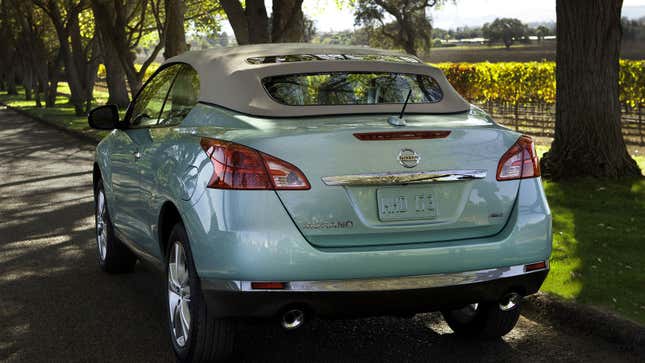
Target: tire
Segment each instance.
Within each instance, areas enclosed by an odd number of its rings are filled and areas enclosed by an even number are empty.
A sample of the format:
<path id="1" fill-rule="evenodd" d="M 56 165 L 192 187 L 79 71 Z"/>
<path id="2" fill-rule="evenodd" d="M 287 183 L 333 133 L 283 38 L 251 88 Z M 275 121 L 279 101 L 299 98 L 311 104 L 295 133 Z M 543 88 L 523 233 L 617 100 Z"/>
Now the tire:
<path id="1" fill-rule="evenodd" d="M 166 302 L 166 308 L 168 320 L 168 331 L 174 352 L 179 362 L 217 362 L 226 360 L 232 352 L 235 331 L 231 321 L 223 319 L 216 319 L 210 316 L 201 289 L 199 279 L 197 275 L 186 231 L 182 223 L 178 223 L 173 227 L 167 244 L 166 263 L 166 276 L 168 295 Z M 189 319 L 184 319 L 186 311 Z"/>
<path id="2" fill-rule="evenodd" d="M 502 310 L 498 302 L 488 303 L 472 304 L 459 309 L 446 311 L 442 311 L 443 318 L 449 326 L 457 335 L 469 338 L 497 339 L 507 334 L 515 327 L 520 315 L 521 305 L 518 300 L 513 307 L 507 310 Z"/>
<path id="3" fill-rule="evenodd" d="M 131 250 L 115 237 L 114 229 L 107 206 L 107 201 L 104 189 L 103 182 L 100 180 L 97 185 L 95 195 L 95 225 L 97 248 L 99 263 L 102 269 L 109 273 L 123 273 L 132 272 L 137 261 L 137 257 Z"/>

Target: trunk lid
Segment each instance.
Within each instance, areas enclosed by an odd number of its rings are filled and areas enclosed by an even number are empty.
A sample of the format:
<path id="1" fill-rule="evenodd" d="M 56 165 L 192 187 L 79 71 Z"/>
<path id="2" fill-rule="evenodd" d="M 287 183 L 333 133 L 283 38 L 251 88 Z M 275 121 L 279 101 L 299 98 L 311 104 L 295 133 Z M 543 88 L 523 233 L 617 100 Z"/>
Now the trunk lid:
<path id="1" fill-rule="evenodd" d="M 252 130 L 237 132 L 236 141 L 294 164 L 305 174 L 312 188 L 305 191 L 277 191 L 278 195 L 289 214 L 307 240 L 314 246 L 325 248 L 380 246 L 449 241 L 494 235 L 504 227 L 511 213 L 518 192 L 519 180 L 497 182 L 496 172 L 499 159 L 516 141 L 519 134 L 498 126 L 482 113 L 472 112 L 454 115 L 406 115 L 407 126 L 398 128 L 388 125 L 386 115 L 273 120 L 246 118 Z M 360 139 L 353 134 L 394 131 L 416 132 L 427 131 L 450 131 L 444 138 L 368 141 Z M 410 168 L 401 164 L 415 164 L 416 154 L 419 158 L 418 165 Z"/>

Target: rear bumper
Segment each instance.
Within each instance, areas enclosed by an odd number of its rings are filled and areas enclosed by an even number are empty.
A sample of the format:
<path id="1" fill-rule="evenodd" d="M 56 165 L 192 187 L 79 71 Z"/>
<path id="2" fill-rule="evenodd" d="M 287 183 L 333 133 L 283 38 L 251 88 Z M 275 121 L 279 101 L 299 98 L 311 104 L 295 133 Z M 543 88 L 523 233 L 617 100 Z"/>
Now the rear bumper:
<path id="1" fill-rule="evenodd" d="M 274 191 L 243 191 L 208 189 L 193 207 L 183 210 L 182 215 L 190 240 L 197 273 L 202 280 L 247 281 L 318 281 L 384 278 L 395 276 L 413 276 L 483 270 L 503 266 L 520 265 L 549 259 L 551 251 L 551 217 L 539 178 L 522 179 L 516 203 L 506 226 L 496 235 L 478 238 L 439 242 L 329 249 L 315 247 L 306 240 L 291 219 Z M 362 237 L 384 239 L 387 235 L 375 234 Z"/>
<path id="2" fill-rule="evenodd" d="M 448 274 L 440 274 L 391 278 L 318 281 L 299 281 L 285 282 L 285 288 L 281 290 L 253 290 L 249 281 L 202 280 L 202 289 L 210 312 L 216 317 L 274 317 L 288 308 L 298 307 L 316 315 L 333 317 L 387 315 L 418 313 L 457 307 L 476 302 L 497 301 L 510 292 L 516 292 L 522 295 L 529 295 L 538 291 L 548 273 L 548 268 L 536 271 L 524 272 L 524 265 Z"/>

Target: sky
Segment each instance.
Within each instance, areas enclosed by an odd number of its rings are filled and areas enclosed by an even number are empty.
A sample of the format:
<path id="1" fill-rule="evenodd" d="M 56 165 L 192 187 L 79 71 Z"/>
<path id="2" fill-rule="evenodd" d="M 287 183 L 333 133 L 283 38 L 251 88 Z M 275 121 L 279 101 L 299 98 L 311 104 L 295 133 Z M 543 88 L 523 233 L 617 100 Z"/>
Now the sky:
<path id="1" fill-rule="evenodd" d="M 432 17 L 434 27 L 445 29 L 452 29 L 462 26 L 480 26 L 487 22 L 491 22 L 498 17 L 506 17 L 519 18 L 523 23 L 538 22 L 555 22 L 556 18 L 555 7 L 555 0 L 457 0 L 438 8 L 434 8 L 429 11 Z M 316 22 L 317 32 L 338 31 L 352 29 L 354 25 L 353 11 L 348 5 L 340 8 L 336 5 L 339 0 L 305 0 L 303 4 L 303 10 L 305 14 Z M 631 15 L 631 17 L 638 17 L 645 16 L 645 0 L 623 0 L 623 15 Z M 232 35 L 232 29 L 226 21 L 222 25 L 222 30 Z M 272 0 L 265 0 L 266 7 L 270 12 Z M 348 3 L 348 0 L 340 0 L 340 2 Z"/>
<path id="2" fill-rule="evenodd" d="M 524 22 L 547 22 L 556 20 L 555 7 L 555 0 L 457 0 L 455 4 L 450 3 L 440 8 L 430 10 L 434 26 L 439 28 L 448 29 L 464 25 L 473 26 L 479 26 L 498 17 L 510 17 L 517 18 Z M 339 9 L 336 5 L 336 0 L 322 0 L 318 1 L 304 0 L 303 12 L 316 21 L 318 31 L 334 31 L 352 29 L 354 22 L 352 10 L 348 8 Z M 642 6 L 639 16 L 645 16 L 645 0 L 624 0 L 623 8 Z"/>

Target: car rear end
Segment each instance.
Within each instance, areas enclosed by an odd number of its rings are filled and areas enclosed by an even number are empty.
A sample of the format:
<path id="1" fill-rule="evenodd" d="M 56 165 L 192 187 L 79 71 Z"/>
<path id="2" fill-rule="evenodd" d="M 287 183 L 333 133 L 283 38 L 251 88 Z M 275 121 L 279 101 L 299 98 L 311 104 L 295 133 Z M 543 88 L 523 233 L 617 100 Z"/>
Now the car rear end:
<path id="1" fill-rule="evenodd" d="M 332 67 L 320 61 L 316 73 L 298 63 L 290 68 L 272 64 L 257 68 L 255 76 L 236 76 L 262 85 L 248 101 L 248 109 L 238 110 L 205 102 L 197 106 L 182 125 L 198 140 L 202 152 L 193 164 L 199 169 L 191 210 L 185 216 L 195 261 L 209 307 L 219 317 L 283 317 L 285 328 L 296 323 L 303 313 L 331 316 L 416 313 L 436 310 L 455 311 L 469 305 L 513 311 L 519 297 L 537 292 L 548 272 L 548 260 L 551 250 L 551 217 L 541 184 L 539 165 L 532 139 L 497 125 L 482 111 L 466 104 L 437 70 L 428 71 L 422 65 L 406 66 L 378 63 L 343 63 Z M 404 106 L 411 99 L 407 114 L 397 115 Z"/>
<path id="2" fill-rule="evenodd" d="M 551 217 L 540 181 L 537 160 L 531 139 L 493 124 L 478 110 L 459 115 L 408 115 L 406 131 L 377 124 L 384 116 L 352 116 L 312 119 L 261 121 L 270 132 L 253 132 L 233 142 L 219 142 L 222 135 L 201 138 L 206 162 L 201 169 L 212 188 L 206 188 L 193 207 L 196 211 L 192 240 L 200 247 L 195 261 L 204 285 L 222 316 L 273 316 L 295 306 L 320 315 L 375 314 L 429 311 L 481 301 L 499 301 L 512 292 L 524 295 L 536 292 L 546 276 L 551 245 Z M 412 150 L 418 157 L 418 164 L 412 169 L 402 164 L 401 150 Z M 312 121 L 322 126 L 307 132 Z M 213 180 L 225 183 L 214 187 Z M 245 122 L 260 122 L 246 117 Z"/>

